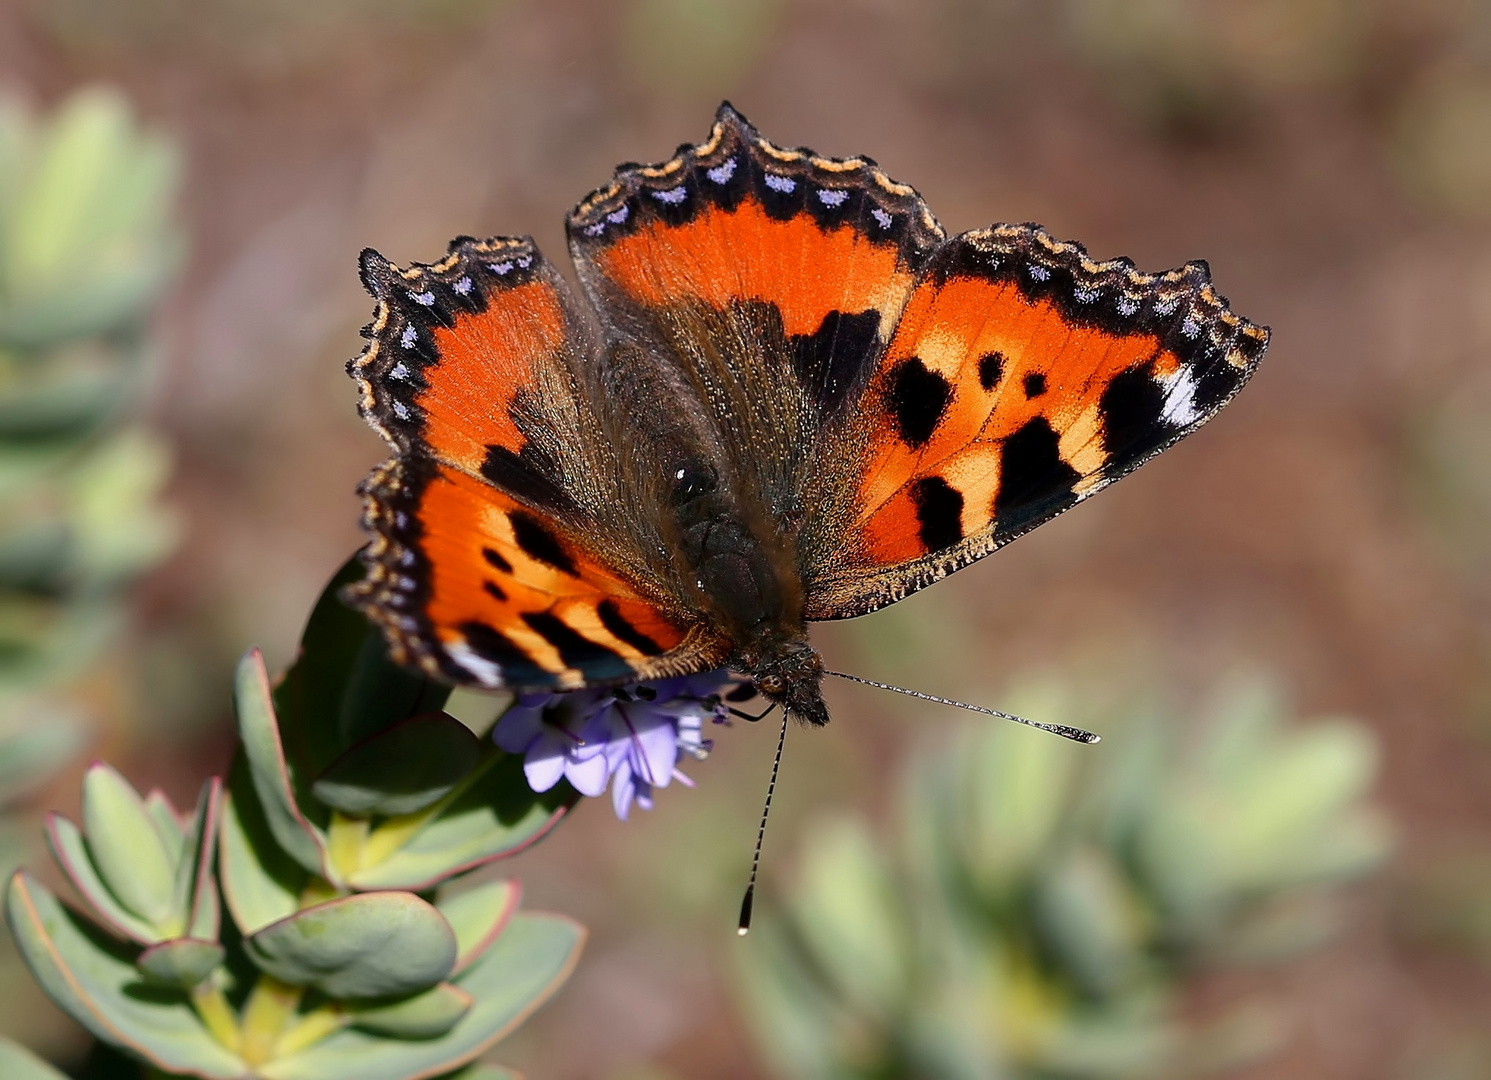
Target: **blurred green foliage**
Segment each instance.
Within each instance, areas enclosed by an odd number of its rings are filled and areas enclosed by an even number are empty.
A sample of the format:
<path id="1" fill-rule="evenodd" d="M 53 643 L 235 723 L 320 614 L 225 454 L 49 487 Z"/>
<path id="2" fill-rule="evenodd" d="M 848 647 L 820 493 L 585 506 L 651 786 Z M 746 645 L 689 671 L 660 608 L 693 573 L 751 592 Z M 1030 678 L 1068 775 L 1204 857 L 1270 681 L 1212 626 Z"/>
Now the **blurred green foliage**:
<path id="1" fill-rule="evenodd" d="M 234 1080 L 404 1080 L 417 1077 L 499 1080 L 504 1071 L 469 1064 L 515 1027 L 565 981 L 586 936 L 583 927 L 561 916 L 520 911 L 518 884 L 499 880 L 451 890 L 450 883 L 475 867 L 521 850 L 558 822 L 578 795 L 564 784 L 540 797 L 529 789 L 520 762 L 440 710 L 451 690 L 405 672 L 386 658 L 381 634 L 336 597 L 339 588 L 362 571 L 355 559 L 327 586 L 308 623 L 297 661 L 273 690 L 257 649 L 240 663 L 234 696 L 242 747 L 227 780 L 209 779 L 192 814 L 182 815 L 159 790 L 142 796 L 112 767 L 95 763 L 84 778 L 81 824 L 53 814 L 46 830 L 56 864 L 87 908 L 71 909 L 25 869 L 14 873 L 5 896 L 5 916 L 27 966 L 53 1002 L 89 1032 L 159 1074 Z M 486 725 L 494 721 L 501 702 L 486 698 Z M 0 1041 L 0 1064 L 21 1054 Z"/>
<path id="2" fill-rule="evenodd" d="M 14 99 L 0 99 L 0 806 L 11 804 L 47 778 L 78 751 L 87 730 L 80 706 L 61 693 L 64 683 L 87 669 L 120 628 L 124 587 L 170 552 L 177 538 L 177 518 L 158 501 L 172 460 L 167 444 L 134 419 L 148 385 L 151 354 L 147 320 L 183 253 L 183 236 L 171 217 L 179 179 L 178 155 L 167 139 L 142 131 L 125 100 L 109 90 L 95 89 L 76 93 L 48 117 L 38 117 Z M 8 870 L 18 856 L 13 823 L 0 865 Z"/>
<path id="3" fill-rule="evenodd" d="M 1031 684 L 1013 700 L 1022 714 L 1113 732 L 1099 747 L 1079 747 L 1015 725 L 972 725 L 952 746 L 918 757 L 906 770 L 895 823 L 888 831 L 854 819 L 825 821 L 808 833 L 796 886 L 766 911 L 741 958 L 741 990 L 763 1054 L 781 1076 L 798 1078 L 1153 1077 L 1196 1074 L 1255 1056 L 1274 1045 L 1281 1019 L 1254 1002 L 1195 1028 L 1179 1016 L 1187 976 L 1202 969 L 1277 961 L 1320 944 L 1338 926 L 1336 887 L 1373 869 L 1390 850 L 1386 822 L 1362 801 L 1377 769 L 1374 742 L 1361 726 L 1341 719 L 1292 725 L 1282 702 L 1262 684 L 1240 684 L 1222 693 L 1192 731 L 1150 710 L 1126 716 L 1087 715 L 1059 683 Z"/>

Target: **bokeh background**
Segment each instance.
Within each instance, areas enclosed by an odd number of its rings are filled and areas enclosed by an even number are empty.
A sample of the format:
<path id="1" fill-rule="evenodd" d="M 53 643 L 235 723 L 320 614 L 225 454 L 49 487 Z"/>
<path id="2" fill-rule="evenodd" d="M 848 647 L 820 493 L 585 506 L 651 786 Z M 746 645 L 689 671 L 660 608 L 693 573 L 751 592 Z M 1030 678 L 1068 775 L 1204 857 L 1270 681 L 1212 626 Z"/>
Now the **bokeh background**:
<path id="1" fill-rule="evenodd" d="M 372 245 L 398 262 L 435 259 L 454 234 L 528 233 L 558 258 L 564 212 L 624 160 L 659 160 L 706 133 L 715 105 L 726 96 L 772 140 L 838 156 L 866 154 L 921 191 L 949 231 L 1027 220 L 1153 271 L 1204 256 L 1235 309 L 1274 330 L 1258 377 L 1211 426 L 1112 490 L 945 584 L 858 623 L 823 627 L 814 638 L 837 667 L 991 705 L 1032 671 L 1080 696 L 1136 695 L 1188 718 L 1220 680 L 1264 672 L 1303 715 L 1349 714 L 1372 733 L 1381 765 L 1374 800 L 1397 837 L 1391 859 L 1344 894 L 1338 933 L 1290 962 L 1185 977 L 1178 986 L 1185 1016 L 1237 1000 L 1267 1000 L 1284 1019 L 1274 1042 L 1239 1066 L 1247 1077 L 1445 1080 L 1491 1076 L 1491 226 L 1491 6 L 1481 0 L 543 0 L 0 0 L 0 94 L 45 115 L 83 87 L 111 86 L 179 157 L 179 269 L 149 319 L 149 389 L 131 409 L 150 448 L 133 474 L 166 480 L 145 575 L 127 594 L 125 631 L 69 684 L 87 716 L 92 753 L 185 802 L 232 751 L 227 689 L 233 659 L 253 642 L 283 665 L 319 587 L 358 544 L 356 483 L 385 451 L 358 418 L 344 369 L 372 306 L 356 280 L 356 252 Z M 603 804 L 587 805 L 547 842 L 501 869 L 524 880 L 527 902 L 578 916 L 594 933 L 575 979 L 499 1053 L 537 1079 L 772 1076 L 737 995 L 735 912 L 776 733 L 740 724 L 651 811 L 619 824 Z M 831 728 L 791 734 L 767 856 L 768 893 L 789 895 L 803 877 L 802 832 L 824 812 L 862 815 L 873 837 L 893 832 L 895 778 L 915 747 L 948 745 L 967 717 L 859 688 L 830 685 Z M 0 1028 L 63 1063 L 82 1060 L 87 1042 L 4 961 Z M 82 755 L 18 810 L 74 809 Z"/>

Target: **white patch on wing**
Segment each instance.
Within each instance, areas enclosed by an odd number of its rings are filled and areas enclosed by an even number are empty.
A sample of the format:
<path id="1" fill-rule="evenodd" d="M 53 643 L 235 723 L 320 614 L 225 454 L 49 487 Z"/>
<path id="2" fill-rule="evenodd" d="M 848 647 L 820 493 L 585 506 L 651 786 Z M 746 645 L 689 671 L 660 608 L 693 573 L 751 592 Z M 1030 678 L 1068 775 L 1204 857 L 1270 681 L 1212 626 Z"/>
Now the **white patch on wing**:
<path id="1" fill-rule="evenodd" d="M 504 686 L 501 667 L 496 663 L 480 656 L 467 645 L 465 641 L 453 640 L 445 643 L 445 651 L 452 661 L 468 672 L 481 684 L 488 687 L 499 688 Z"/>
<path id="2" fill-rule="evenodd" d="M 1178 427 L 1185 427 L 1200 419 L 1202 415 L 1196 404 L 1196 393 L 1199 387 L 1189 367 L 1181 365 L 1172 373 L 1156 380 L 1165 394 L 1161 415 L 1161 420 Z"/>

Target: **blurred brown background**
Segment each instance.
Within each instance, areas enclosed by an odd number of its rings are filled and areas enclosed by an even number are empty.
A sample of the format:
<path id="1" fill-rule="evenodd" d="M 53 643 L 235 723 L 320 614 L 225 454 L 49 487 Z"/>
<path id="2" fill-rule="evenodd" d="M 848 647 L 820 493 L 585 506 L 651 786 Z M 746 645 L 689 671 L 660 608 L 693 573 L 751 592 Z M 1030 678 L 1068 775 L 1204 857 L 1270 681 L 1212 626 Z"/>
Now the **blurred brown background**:
<path id="1" fill-rule="evenodd" d="M 1255 979 L 1296 1016 L 1288 1047 L 1250 1076 L 1448 1080 L 1491 1074 L 1491 819 L 1491 9 L 1483 0 L 784 0 L 759 4 L 716 0 L 320 0 L 0 0 L 0 86 L 46 105 L 93 81 L 114 84 L 185 147 L 191 260 L 161 318 L 167 350 L 151 416 L 178 448 L 173 498 L 188 523 L 182 551 L 139 592 L 138 700 L 98 748 L 136 781 L 185 797 L 227 758 L 230 662 L 254 641 L 283 663 L 319 586 L 358 543 L 356 483 L 385 450 L 358 418 L 344 369 L 372 306 L 356 280 L 355 253 L 370 244 L 398 262 L 435 259 L 453 234 L 529 233 L 558 258 L 564 212 L 624 160 L 659 160 L 704 135 L 717 102 L 727 96 L 772 140 L 832 155 L 867 154 L 920 190 L 950 231 L 1027 219 L 1153 271 L 1204 256 L 1235 309 L 1275 331 L 1261 374 L 1211 427 L 1121 485 L 947 584 L 854 626 L 824 628 L 817 638 L 835 665 L 993 704 L 1007 674 L 1055 663 L 1099 681 L 1138 667 L 1180 699 L 1241 664 L 1278 671 L 1306 711 L 1356 714 L 1379 734 L 1385 755 L 1381 799 L 1400 825 L 1400 852 L 1388 872 L 1357 892 L 1351 933 L 1320 955 Z M 528 903 L 573 913 L 594 930 L 575 980 L 500 1053 L 534 1078 L 763 1076 L 727 993 L 733 918 L 775 733 L 738 726 L 693 773 L 700 789 L 662 791 L 658 809 L 621 825 L 598 803 L 504 870 L 524 879 Z M 887 696 L 833 686 L 831 729 L 792 738 L 769 853 L 787 874 L 796 825 L 816 806 L 883 806 L 883 782 L 912 737 L 951 719 Z M 972 632 L 977 664 L 898 664 L 899 643 Z M 0 1025 L 62 1056 L 78 1036 L 54 1013 L 29 1005 Z M 76 774 L 55 787 L 57 806 L 75 798 Z"/>

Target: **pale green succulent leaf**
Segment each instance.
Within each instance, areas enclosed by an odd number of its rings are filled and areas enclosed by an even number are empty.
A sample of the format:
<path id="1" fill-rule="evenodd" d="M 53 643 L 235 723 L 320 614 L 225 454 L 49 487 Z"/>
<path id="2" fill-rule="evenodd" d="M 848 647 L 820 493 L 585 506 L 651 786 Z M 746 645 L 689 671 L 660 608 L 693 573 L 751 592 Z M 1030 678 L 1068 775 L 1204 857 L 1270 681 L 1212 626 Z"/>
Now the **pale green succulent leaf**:
<path id="1" fill-rule="evenodd" d="M 81 831 L 74 823 L 58 814 L 50 814 L 47 819 L 46 834 L 48 844 L 59 867 L 93 910 L 94 914 L 116 933 L 142 944 L 151 944 L 162 939 L 162 935 L 156 926 L 125 908 L 117 899 L 98 873 Z"/>
<path id="2" fill-rule="evenodd" d="M 476 1064 L 443 1076 L 439 1080 L 524 1080 L 521 1073 L 499 1066 L 487 1064 Z"/>
<path id="3" fill-rule="evenodd" d="M 1277 740 L 1266 764 L 1261 764 L 1238 790 L 1219 837 L 1244 884 L 1263 883 L 1272 875 L 1274 865 L 1303 848 L 1313 849 L 1333 817 L 1365 791 L 1376 774 L 1376 748 L 1368 735 L 1355 725 L 1319 724 Z"/>
<path id="4" fill-rule="evenodd" d="M 1084 993 L 1099 995 L 1116 993 L 1139 974 L 1152 929 L 1144 915 L 1141 902 L 1124 879 L 1120 869 L 1105 852 L 1083 844 L 1049 858 L 1035 884 L 1031 904 L 1031 917 L 1042 940 Z"/>
<path id="5" fill-rule="evenodd" d="M 27 695 L 20 699 L 6 702 L 5 716 L 0 717 L 0 805 L 20 798 L 48 781 L 81 750 L 88 737 L 88 724 L 76 708 L 44 697 Z"/>
<path id="6" fill-rule="evenodd" d="M 182 527 L 178 516 L 158 499 L 173 467 L 173 451 L 163 438 L 138 425 L 119 431 L 81 460 L 69 476 L 67 509 L 77 548 L 75 574 L 94 588 L 117 587 L 166 557 L 177 544 Z"/>
<path id="7" fill-rule="evenodd" d="M 220 930 L 220 900 L 215 880 L 217 843 L 220 835 L 223 801 L 223 787 L 220 777 L 213 776 L 205 783 L 189 839 L 191 843 L 185 849 L 189 856 L 182 863 L 190 867 L 189 888 L 184 897 L 185 903 L 186 935 L 216 941 Z"/>
<path id="8" fill-rule="evenodd" d="M 175 846 L 185 849 L 187 838 L 186 828 L 182 825 L 182 818 L 170 800 L 159 788 L 150 791 L 144 798 L 145 809 L 167 843 L 168 847 Z"/>
<path id="9" fill-rule="evenodd" d="M 68 1080 L 65 1074 L 51 1066 L 22 1046 L 7 1038 L 0 1036 L 0 1076 L 4 1076 L 7 1080 Z"/>
<path id="10" fill-rule="evenodd" d="M 282 742 L 270 683 L 261 652 L 256 648 L 247 652 L 238 665 L 235 682 L 235 696 L 240 734 L 254 788 L 265 819 L 277 843 L 304 868 L 331 881 L 338 880 L 328 858 L 324 831 L 306 817 L 297 801 Z"/>
<path id="11" fill-rule="evenodd" d="M 476 767 L 482 756 L 482 743 L 465 725 L 439 711 L 410 716 L 362 740 L 340 756 L 312 786 L 314 797 L 335 809 L 354 817 L 395 816 L 415 813 L 432 805 L 452 791 Z"/>
<path id="12" fill-rule="evenodd" d="M 904 915 L 886 864 L 862 824 L 848 819 L 823 822 L 808 835 L 803 880 L 794 908 L 797 924 L 814 957 L 850 1002 L 886 1018 L 896 1012 L 907 989 L 910 961 L 904 930 Z"/>
<path id="13" fill-rule="evenodd" d="M 1071 798 L 1068 787 L 1080 754 L 1092 752 L 1042 732 L 1010 724 L 970 732 L 965 754 L 958 757 L 962 779 L 953 790 L 961 801 L 952 809 L 967 862 L 982 890 L 991 896 L 1000 894 L 1031 866 L 1061 821 Z M 1070 707 L 1056 687 L 1033 686 L 1010 696 L 1017 714 L 1040 717 L 1044 722 L 1065 723 Z"/>
<path id="14" fill-rule="evenodd" d="M 349 882 L 358 889 L 397 888 L 419 890 L 429 888 L 454 875 L 500 857 L 515 854 L 545 835 L 580 796 L 564 782 L 544 794 L 534 793 L 525 781 L 522 756 L 505 754 L 489 747 L 482 762 L 451 800 L 441 804 L 413 829 L 408 839 L 389 856 L 352 874 Z M 395 818 L 388 827 L 402 824 Z"/>
<path id="15" fill-rule="evenodd" d="M 116 770 L 103 763 L 96 763 L 84 774 L 82 807 L 83 831 L 87 847 L 99 876 L 123 906 L 167 935 L 180 931 L 180 926 L 171 925 L 176 915 L 173 903 L 175 869 L 181 853 L 160 833 L 138 794 Z"/>
<path id="16" fill-rule="evenodd" d="M 791 1080 L 817 1080 L 847 1075 L 837 1066 L 839 1046 L 835 1036 L 843 1029 L 844 1007 L 805 967 L 802 949 L 788 940 L 777 920 L 765 911 L 757 919 L 749 935 L 741 941 L 736 966 L 746 1017 L 773 1072 Z"/>
<path id="17" fill-rule="evenodd" d="M 232 768 L 222 814 L 218 871 L 224 899 L 237 927 L 247 935 L 296 912 L 300 896 L 311 875 L 279 847 L 266 820 L 253 785 L 246 760 L 240 755 Z"/>
<path id="18" fill-rule="evenodd" d="M 39 356 L 14 356 L 0 351 L 0 439 L 79 440 L 97 432 L 103 424 L 134 403 L 145 347 L 142 341 L 89 339 L 65 339 Z"/>
<path id="19" fill-rule="evenodd" d="M 585 929 L 568 918 L 544 913 L 519 913 L 482 957 L 453 981 L 473 999 L 470 1011 L 446 1034 L 426 1041 L 394 1040 L 346 1027 L 303 1051 L 267 1063 L 260 1070 L 263 1080 L 402 1080 L 414 1076 L 434 1077 L 463 1067 L 507 1035 L 555 992 L 572 971 L 585 937 Z"/>
<path id="20" fill-rule="evenodd" d="M 429 1039 L 444 1035 L 470 1011 L 474 999 L 469 993 L 448 982 L 438 984 L 423 992 L 394 1002 L 349 1006 L 347 1013 L 351 1023 L 365 1031 L 398 1039 Z"/>
<path id="21" fill-rule="evenodd" d="M 184 937 L 161 942 L 144 950 L 136 960 L 136 966 L 149 982 L 182 990 L 190 989 L 201 983 L 222 963 L 225 956 L 225 948 L 216 941 Z"/>
<path id="22" fill-rule="evenodd" d="M 427 989 L 452 974 L 457 956 L 457 940 L 448 923 L 432 905 L 410 892 L 365 892 L 311 906 L 264 928 L 245 939 L 245 948 L 258 967 L 289 985 L 313 987 L 336 999 L 365 999 L 401 996 Z"/>
<path id="23" fill-rule="evenodd" d="M 0 337 L 36 345 L 64 336 L 80 336 L 111 328 L 136 317 L 181 256 L 181 237 L 167 220 L 179 173 L 179 159 L 171 145 L 136 131 L 129 107 L 117 93 L 96 88 L 75 94 L 29 144 L 25 164 L 11 174 L 4 222 L 7 242 L 0 254 L 0 283 L 10 302 L 0 310 Z"/>
<path id="24" fill-rule="evenodd" d="M 53 1002 L 100 1040 L 129 1049 L 167 1074 L 196 1076 L 209 1080 L 246 1080 L 250 1073 L 245 1064 L 208 1034 L 182 993 L 148 987 L 132 962 L 133 949 L 113 941 L 80 916 L 66 908 L 45 888 L 23 872 L 12 878 L 6 897 L 7 919 L 19 949 L 30 970 Z"/>
<path id="25" fill-rule="evenodd" d="M 457 939 L 457 957 L 455 972 L 459 973 L 476 961 L 499 936 L 517 910 L 521 899 L 521 888 L 518 882 L 509 879 L 483 883 L 448 896 L 443 895 L 436 901 L 436 907 L 449 923 Z"/>

